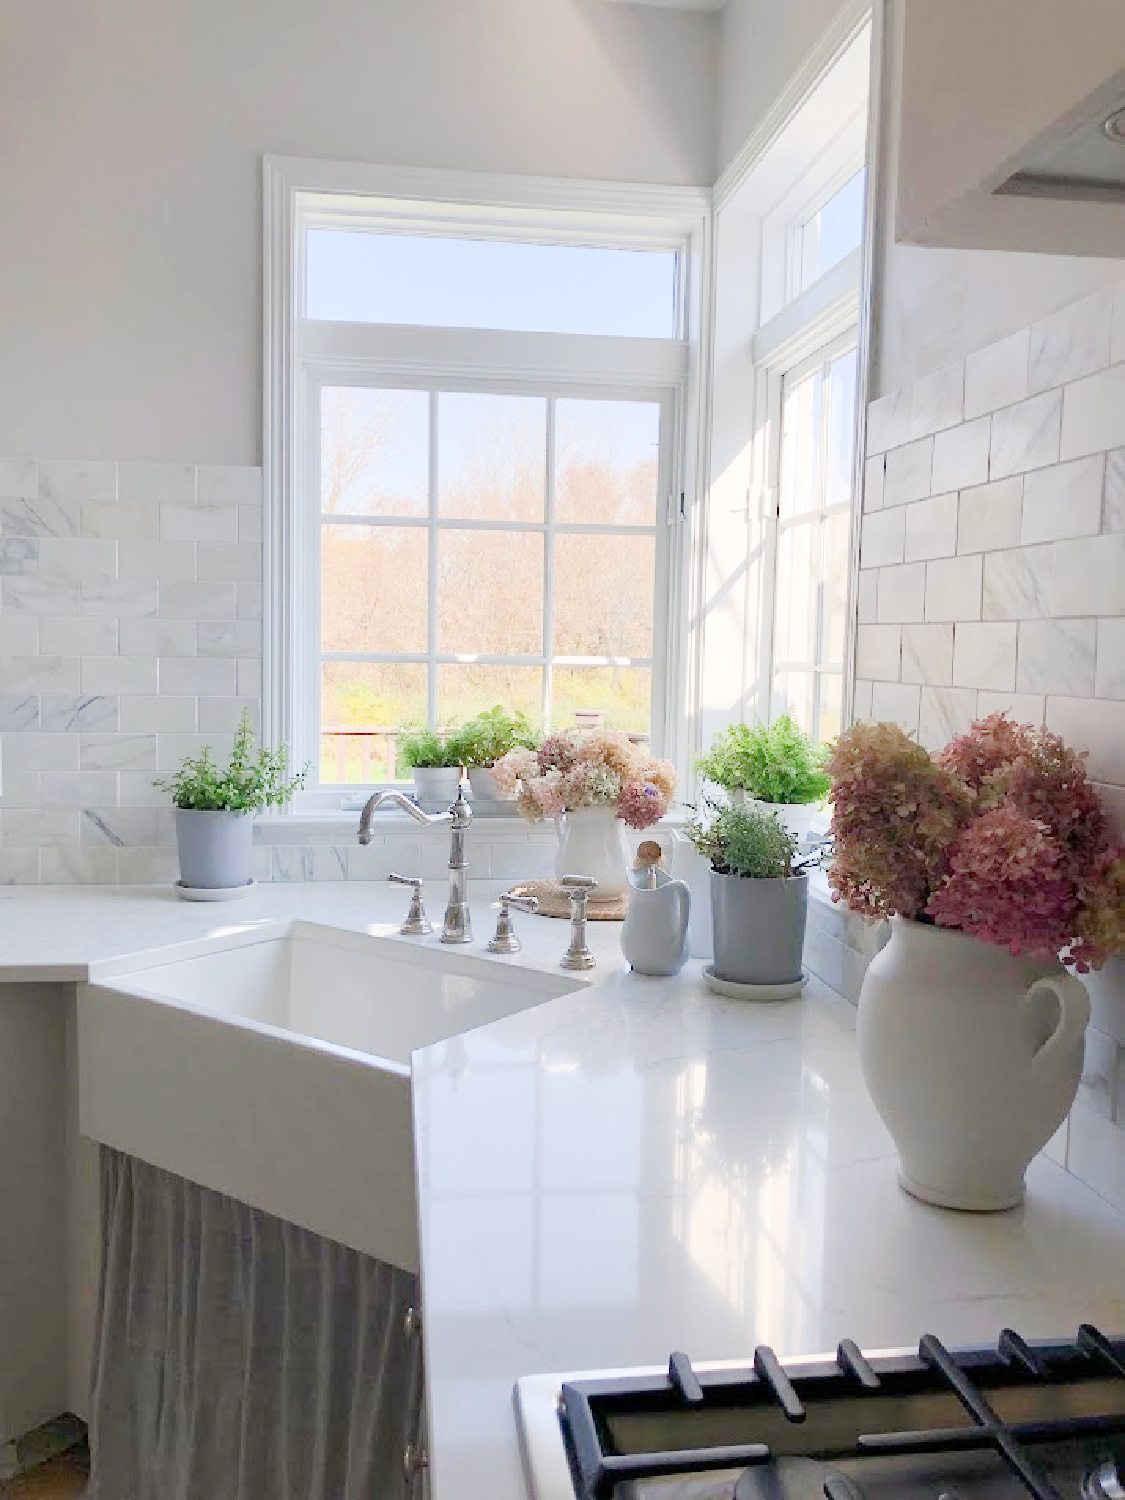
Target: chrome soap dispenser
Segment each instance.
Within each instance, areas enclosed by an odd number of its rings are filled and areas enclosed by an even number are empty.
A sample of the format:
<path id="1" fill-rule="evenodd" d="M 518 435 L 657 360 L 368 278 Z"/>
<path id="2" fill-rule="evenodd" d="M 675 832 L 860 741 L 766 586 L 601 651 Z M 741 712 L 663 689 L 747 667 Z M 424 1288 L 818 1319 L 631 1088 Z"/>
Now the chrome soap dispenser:
<path id="1" fill-rule="evenodd" d="M 647 840 L 640 845 L 635 866 L 629 873 L 630 889 L 628 907 L 621 935 L 623 955 L 636 973 L 654 978 L 676 975 L 685 964 L 689 952 L 688 933 L 691 898 L 687 883 L 670 877 L 661 867 L 662 849 L 655 841 Z"/>

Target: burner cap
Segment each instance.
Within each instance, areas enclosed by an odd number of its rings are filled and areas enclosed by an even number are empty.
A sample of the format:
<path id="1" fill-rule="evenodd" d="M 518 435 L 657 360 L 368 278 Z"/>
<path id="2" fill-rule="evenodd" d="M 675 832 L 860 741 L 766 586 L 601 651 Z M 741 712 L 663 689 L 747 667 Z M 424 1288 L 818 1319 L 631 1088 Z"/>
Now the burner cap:
<path id="1" fill-rule="evenodd" d="M 825 1500 L 862 1500 L 861 1492 L 849 1478 L 838 1469 L 811 1459 L 798 1457 L 785 1457 L 745 1470 L 737 1482 L 733 1500 Z"/>

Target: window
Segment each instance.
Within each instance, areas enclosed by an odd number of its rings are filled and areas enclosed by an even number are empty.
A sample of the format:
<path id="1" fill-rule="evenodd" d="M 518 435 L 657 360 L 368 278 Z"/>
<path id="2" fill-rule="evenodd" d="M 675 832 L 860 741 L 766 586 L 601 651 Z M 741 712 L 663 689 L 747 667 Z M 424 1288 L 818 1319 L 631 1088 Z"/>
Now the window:
<path id="1" fill-rule="evenodd" d="M 865 169 L 861 168 L 814 210 L 793 226 L 791 248 L 791 279 L 792 295 L 799 295 L 861 245 L 863 230 L 866 177 Z"/>
<path id="2" fill-rule="evenodd" d="M 606 722 L 649 737 L 659 753 L 686 760 L 683 711 L 685 592 L 699 372 L 700 269 L 706 197 L 690 191 L 548 183 L 277 161 L 266 172 L 267 279 L 273 312 L 267 332 L 266 726 L 314 769 L 302 805 L 336 805 L 349 789 L 396 780 L 396 735 L 407 722 L 445 727 L 500 702 L 548 726 L 571 725 L 577 709 L 601 709 Z"/>

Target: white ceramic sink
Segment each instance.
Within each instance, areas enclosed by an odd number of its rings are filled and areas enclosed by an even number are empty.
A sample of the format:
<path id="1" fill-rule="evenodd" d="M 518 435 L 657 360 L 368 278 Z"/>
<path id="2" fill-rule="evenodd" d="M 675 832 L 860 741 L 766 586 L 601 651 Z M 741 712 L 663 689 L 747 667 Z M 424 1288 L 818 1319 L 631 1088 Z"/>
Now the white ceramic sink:
<path id="1" fill-rule="evenodd" d="M 410 1077 L 410 1053 L 581 987 L 578 981 L 435 948 L 296 922 L 279 931 L 235 935 L 218 947 L 154 963 L 78 988 L 80 1124 L 85 1135 L 396 1265 L 418 1269 Z"/>

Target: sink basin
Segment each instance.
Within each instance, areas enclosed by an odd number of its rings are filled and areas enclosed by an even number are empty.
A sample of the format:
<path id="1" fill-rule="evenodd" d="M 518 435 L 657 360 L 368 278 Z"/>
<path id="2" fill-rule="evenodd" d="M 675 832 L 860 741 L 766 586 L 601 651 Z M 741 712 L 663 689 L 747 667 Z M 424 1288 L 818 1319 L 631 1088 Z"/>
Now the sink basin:
<path id="1" fill-rule="evenodd" d="M 79 1123 L 84 1135 L 393 1264 L 417 1271 L 418 1254 L 411 1105 L 410 1053 L 581 987 L 582 982 L 429 947 L 296 922 L 281 929 L 235 934 L 217 947 L 185 953 L 78 987 Z"/>

